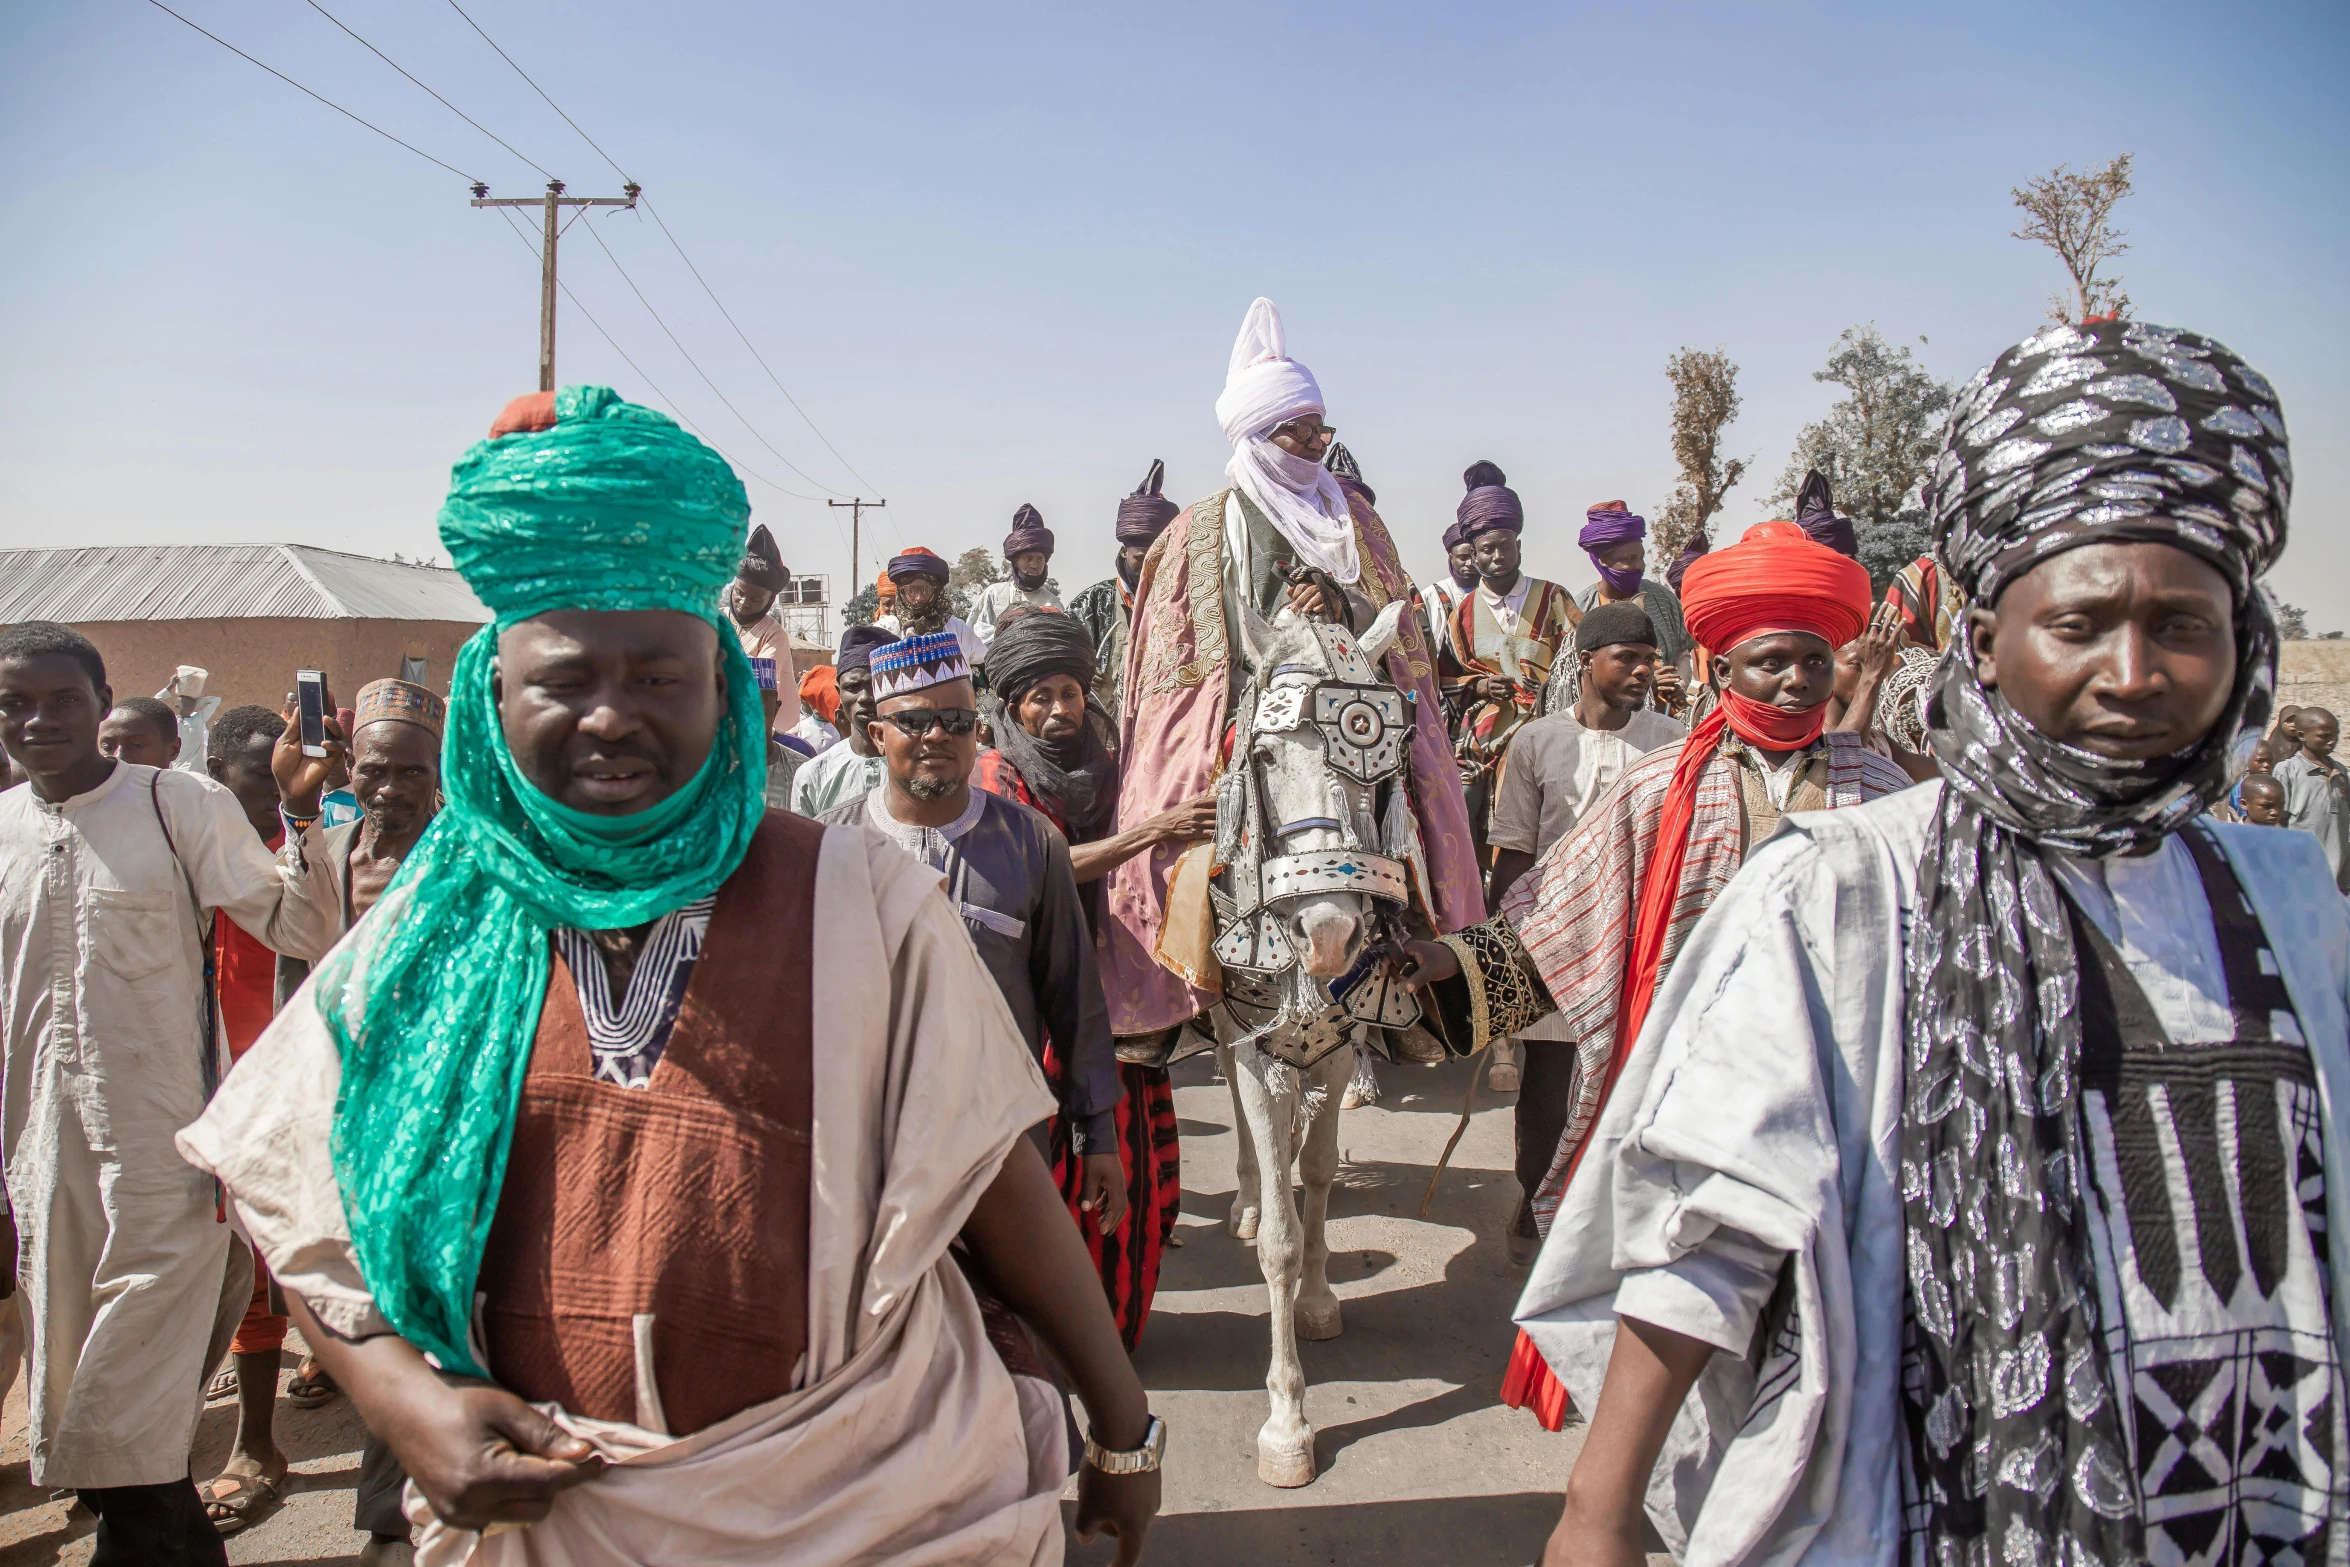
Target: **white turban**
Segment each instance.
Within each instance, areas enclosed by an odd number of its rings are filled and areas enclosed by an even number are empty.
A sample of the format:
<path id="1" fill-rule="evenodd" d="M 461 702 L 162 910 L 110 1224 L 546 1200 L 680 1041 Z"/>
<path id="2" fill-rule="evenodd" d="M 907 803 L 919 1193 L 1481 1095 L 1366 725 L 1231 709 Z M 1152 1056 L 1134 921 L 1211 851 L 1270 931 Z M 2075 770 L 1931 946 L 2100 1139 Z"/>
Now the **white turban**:
<path id="1" fill-rule="evenodd" d="M 1266 437 L 1278 425 L 1305 414 L 1325 414 L 1325 403 L 1310 370 L 1287 355 L 1281 317 L 1272 301 L 1260 297 L 1252 303 L 1232 351 L 1226 385 L 1215 406 L 1219 425 L 1235 449 L 1226 474 L 1263 513 L 1306 564 L 1326 572 L 1341 584 L 1353 584 L 1361 575 L 1350 505 L 1333 476 L 1317 462 L 1287 453 Z"/>

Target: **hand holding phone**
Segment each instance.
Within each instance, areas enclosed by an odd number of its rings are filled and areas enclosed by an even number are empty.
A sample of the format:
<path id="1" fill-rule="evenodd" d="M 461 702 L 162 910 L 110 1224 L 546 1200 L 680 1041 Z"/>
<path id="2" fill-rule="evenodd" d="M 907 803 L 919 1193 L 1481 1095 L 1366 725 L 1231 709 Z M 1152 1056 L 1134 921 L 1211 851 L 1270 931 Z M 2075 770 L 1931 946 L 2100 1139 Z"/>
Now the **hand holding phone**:
<path id="1" fill-rule="evenodd" d="M 300 746 L 304 756 L 321 757 L 328 755 L 326 744 L 326 708 L 325 677 L 322 671 L 306 669 L 297 671 L 296 699 Z"/>

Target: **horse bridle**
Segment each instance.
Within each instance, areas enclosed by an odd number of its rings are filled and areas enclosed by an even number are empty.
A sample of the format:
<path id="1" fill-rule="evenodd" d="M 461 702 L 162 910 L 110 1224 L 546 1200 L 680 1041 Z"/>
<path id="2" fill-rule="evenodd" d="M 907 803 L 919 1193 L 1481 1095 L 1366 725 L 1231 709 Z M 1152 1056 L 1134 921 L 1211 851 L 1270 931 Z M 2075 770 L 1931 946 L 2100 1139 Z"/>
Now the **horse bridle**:
<path id="1" fill-rule="evenodd" d="M 1219 787 L 1217 845 L 1209 898 L 1219 926 L 1214 950 L 1224 974 L 1224 999 L 1233 1016 L 1273 1053 L 1302 1069 L 1347 1041 L 1354 1023 L 1397 1029 L 1417 1021 L 1421 1012 L 1412 992 L 1384 980 L 1353 985 L 1335 1001 L 1304 972 L 1279 905 L 1301 897 L 1340 893 L 1363 894 L 1371 908 L 1368 954 L 1411 904 L 1411 863 L 1420 854 L 1409 801 L 1408 758 L 1416 723 L 1412 699 L 1381 679 L 1343 626 L 1314 624 L 1329 669 L 1294 663 L 1278 665 L 1244 688 L 1237 710 L 1232 760 Z M 1308 726 L 1319 732 L 1337 814 L 1268 824 L 1254 746 L 1257 734 L 1294 732 Z M 1316 828 L 1335 829 L 1343 840 L 1338 848 L 1269 855 L 1287 837 Z M 1293 1044 L 1276 1044 L 1287 1020 L 1302 1022 Z M 1365 842 L 1358 823 L 1376 823 L 1378 843 Z M 1307 676 L 1311 684 L 1273 684 L 1292 673 Z M 1378 809 L 1382 786 L 1388 791 L 1387 808 Z"/>

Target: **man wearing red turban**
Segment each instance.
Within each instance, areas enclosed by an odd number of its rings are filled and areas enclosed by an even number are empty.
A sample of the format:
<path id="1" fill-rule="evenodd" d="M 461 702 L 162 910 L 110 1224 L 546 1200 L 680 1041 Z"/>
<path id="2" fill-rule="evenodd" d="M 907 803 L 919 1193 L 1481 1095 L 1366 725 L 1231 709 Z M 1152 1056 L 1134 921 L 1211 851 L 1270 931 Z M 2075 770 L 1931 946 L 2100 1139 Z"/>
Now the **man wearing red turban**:
<path id="1" fill-rule="evenodd" d="M 1910 777 L 1849 733 L 1825 732 L 1826 705 L 1835 685 L 1835 649 L 1862 631 L 1870 609 L 1870 582 L 1860 564 L 1811 540 L 1792 522 L 1766 522 L 1688 566 L 1683 596 L 1689 631 L 1711 653 L 1714 704 L 1682 744 L 1653 751 L 1627 767 L 1614 789 L 1507 892 L 1494 919 L 1427 943 L 1409 943 L 1412 982 L 1462 1044 L 1476 1050 L 1555 1011 L 1564 1019 L 1578 1055 L 1578 1084 L 1548 1176 L 1522 1199 L 1512 1230 L 1512 1250 L 1524 1253 L 1547 1228 L 1665 972 L 1688 934 L 1755 846 L 1790 812 L 1851 806 L 1909 786 Z M 1563 1421 L 1566 1395 L 1522 1335 L 1503 1392 L 1508 1403 L 1533 1406 L 1552 1430 Z"/>

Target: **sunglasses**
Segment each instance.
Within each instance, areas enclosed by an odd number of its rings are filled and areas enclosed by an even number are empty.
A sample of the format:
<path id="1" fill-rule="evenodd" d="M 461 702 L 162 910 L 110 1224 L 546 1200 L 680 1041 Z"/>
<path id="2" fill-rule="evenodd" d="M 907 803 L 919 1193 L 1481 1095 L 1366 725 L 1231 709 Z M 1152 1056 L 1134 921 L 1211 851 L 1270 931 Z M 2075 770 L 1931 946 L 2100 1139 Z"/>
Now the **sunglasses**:
<path id="1" fill-rule="evenodd" d="M 935 726 L 953 738 L 972 734 L 981 715 L 976 710 L 967 708 L 930 709 L 917 707 L 878 715 L 910 739 L 921 739 Z"/>

